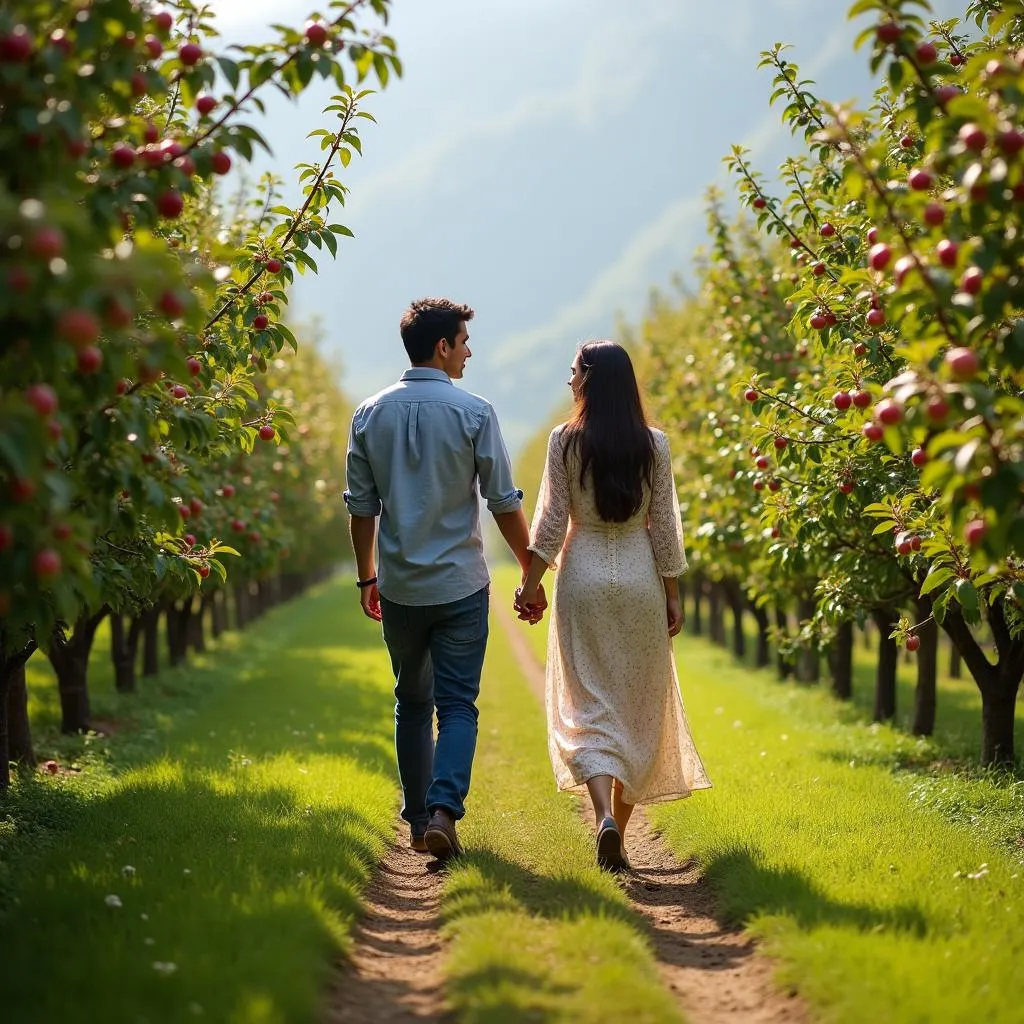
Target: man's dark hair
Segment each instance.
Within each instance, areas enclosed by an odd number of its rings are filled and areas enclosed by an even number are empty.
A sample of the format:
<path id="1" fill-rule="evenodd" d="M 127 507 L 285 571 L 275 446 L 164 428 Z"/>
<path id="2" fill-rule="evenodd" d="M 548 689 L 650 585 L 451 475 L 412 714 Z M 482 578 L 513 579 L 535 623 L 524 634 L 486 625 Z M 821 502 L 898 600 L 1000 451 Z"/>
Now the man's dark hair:
<path id="1" fill-rule="evenodd" d="M 451 345 L 458 333 L 460 323 L 471 321 L 475 311 L 467 305 L 457 303 L 445 298 L 423 298 L 413 302 L 403 315 L 400 324 L 400 333 L 411 363 L 416 364 L 429 362 L 433 357 L 436 346 L 441 339 L 446 339 Z"/>

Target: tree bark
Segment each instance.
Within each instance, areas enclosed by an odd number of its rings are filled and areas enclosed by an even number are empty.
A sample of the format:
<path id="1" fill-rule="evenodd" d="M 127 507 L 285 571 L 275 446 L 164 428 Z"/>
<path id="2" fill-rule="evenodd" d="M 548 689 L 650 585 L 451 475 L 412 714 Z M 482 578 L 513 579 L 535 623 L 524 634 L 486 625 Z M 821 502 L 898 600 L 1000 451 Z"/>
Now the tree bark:
<path id="1" fill-rule="evenodd" d="M 820 657 L 818 649 L 811 641 L 800 646 L 797 658 L 796 677 L 799 682 L 808 683 L 816 683 L 820 681 Z M 813 597 L 801 596 L 798 600 L 797 615 L 800 622 L 808 621 L 814 617 L 816 606 Z"/>
<path id="2" fill-rule="evenodd" d="M 779 680 L 786 680 L 792 675 L 793 667 L 791 660 L 784 654 L 781 643 L 776 647 L 776 667 Z M 782 635 L 788 634 L 789 624 L 787 610 L 776 605 L 775 612 L 776 629 Z"/>
<path id="3" fill-rule="evenodd" d="M 13 696 L 19 688 L 24 694 L 24 680 L 25 664 L 36 648 L 35 640 L 11 645 L 11 639 L 0 622 L 0 793 L 6 791 L 10 784 L 10 761 L 19 759 L 16 752 L 20 744 L 23 753 L 26 747 L 32 752 L 27 714 L 27 698 L 24 704 L 18 696 Z M 21 734 L 20 740 L 16 738 L 12 746 L 12 734 Z M 23 710 L 23 721 L 14 721 Z M 34 754 L 31 759 L 28 763 L 34 763 Z"/>
<path id="4" fill-rule="evenodd" d="M 896 692 L 898 649 L 894 640 L 888 636 L 900 618 L 892 608 L 882 607 L 872 610 L 872 617 L 879 629 L 879 643 L 875 685 L 875 698 L 873 716 L 873 721 L 880 722 L 891 720 L 896 714 Z"/>
<path id="5" fill-rule="evenodd" d="M 235 629 L 242 630 L 247 626 L 250 620 L 250 613 L 248 587 L 248 582 L 236 583 L 233 590 L 235 613 Z"/>
<path id="6" fill-rule="evenodd" d="M 124 615 L 112 612 L 110 616 L 111 632 L 111 653 L 115 676 L 115 685 L 118 693 L 132 693 L 136 691 L 136 658 L 141 625 L 140 617 L 131 617 L 126 631 Z"/>
<path id="7" fill-rule="evenodd" d="M 934 731 L 936 713 L 939 629 L 936 622 L 931 618 L 932 604 L 930 597 L 918 597 L 915 603 L 918 619 L 922 624 L 915 631 L 921 642 L 917 653 L 917 679 L 912 734 L 919 736 L 931 736 Z"/>
<path id="8" fill-rule="evenodd" d="M 837 699 L 848 700 L 852 699 L 853 678 L 854 623 L 848 620 L 839 624 L 835 640 L 830 650 L 829 659 L 832 693 Z"/>
<path id="9" fill-rule="evenodd" d="M 88 688 L 88 663 L 97 628 L 110 609 L 105 606 L 98 611 L 91 614 L 84 612 L 77 620 L 69 637 L 59 627 L 55 632 L 48 656 L 57 678 L 62 714 L 61 730 L 65 733 L 78 733 L 87 731 L 90 727 L 90 710 Z"/>
<path id="10" fill-rule="evenodd" d="M 950 643 L 950 651 L 948 673 L 950 678 L 958 680 L 962 678 L 962 660 L 960 652 L 955 643 Z"/>
<path id="11" fill-rule="evenodd" d="M 159 622 L 161 610 L 161 606 L 157 605 L 149 608 L 140 616 L 143 639 L 143 659 L 142 676 L 147 677 L 155 676 L 159 671 L 159 650 L 160 646 L 159 631 Z"/>
<path id="12" fill-rule="evenodd" d="M 744 616 L 746 601 L 740 586 L 735 580 L 728 579 L 722 582 L 723 593 L 731 611 L 733 620 L 732 641 L 732 653 L 739 661 L 744 661 L 746 657 L 746 639 L 744 631 Z"/>
<path id="13" fill-rule="evenodd" d="M 206 614 L 210 606 L 210 593 L 201 595 L 198 608 L 194 612 L 189 623 L 189 644 L 196 653 L 205 653 L 206 649 L 205 634 L 205 624 Z"/>
<path id="14" fill-rule="evenodd" d="M 217 589 L 212 592 L 211 597 L 211 611 L 210 615 L 211 629 L 211 635 L 214 640 L 218 639 L 224 631 L 224 621 L 223 617 L 224 603 L 224 595 L 222 589 Z"/>
<path id="15" fill-rule="evenodd" d="M 31 768 L 37 763 L 32 742 L 28 711 L 28 701 L 25 662 L 21 661 L 20 667 L 14 669 L 7 692 L 6 703 L 6 719 L 8 748 L 6 759 Z"/>
<path id="16" fill-rule="evenodd" d="M 708 633 L 711 640 L 720 645 L 724 646 L 726 642 L 724 618 L 724 602 L 721 584 L 712 581 L 709 592 L 708 627 Z"/>
<path id="17" fill-rule="evenodd" d="M 751 601 L 750 609 L 757 626 L 757 639 L 755 655 L 755 668 L 764 668 L 770 664 L 769 621 L 767 610 Z"/>
<path id="18" fill-rule="evenodd" d="M 997 659 L 996 664 L 990 663 L 958 608 L 947 608 L 941 624 L 959 650 L 963 660 L 979 688 L 982 698 L 982 731 L 981 760 L 984 765 L 1009 767 L 1013 765 L 1015 752 L 1014 733 L 1014 716 L 1017 693 L 1024 673 L 1024 638 L 1011 636 L 1001 605 L 995 603 L 987 606 L 987 618 L 996 647 Z"/>
<path id="19" fill-rule="evenodd" d="M 190 596 L 179 603 L 173 602 L 168 602 L 166 613 L 166 625 L 170 667 L 175 667 L 181 664 L 186 660 L 188 651 L 190 630 L 190 621 L 192 617 L 192 597 Z"/>
<path id="20" fill-rule="evenodd" d="M 700 571 L 694 571 L 693 576 L 692 594 L 693 606 L 693 613 L 690 623 L 690 632 L 694 635 L 702 635 L 704 631 L 703 617 L 702 612 L 704 577 Z"/>

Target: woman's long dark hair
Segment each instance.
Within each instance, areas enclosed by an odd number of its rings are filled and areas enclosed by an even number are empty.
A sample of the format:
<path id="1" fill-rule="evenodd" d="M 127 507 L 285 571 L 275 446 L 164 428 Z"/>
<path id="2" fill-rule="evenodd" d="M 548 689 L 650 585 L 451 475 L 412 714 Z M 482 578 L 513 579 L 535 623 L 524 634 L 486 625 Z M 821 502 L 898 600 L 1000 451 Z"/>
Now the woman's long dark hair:
<path id="1" fill-rule="evenodd" d="M 632 363 L 625 349 L 610 340 L 585 343 L 579 351 L 578 391 L 575 412 L 563 431 L 563 458 L 567 463 L 569 451 L 575 449 L 579 457 L 581 487 L 585 488 L 588 469 L 594 489 L 595 504 L 602 519 L 609 522 L 625 522 L 641 510 L 644 499 L 644 485 L 651 486 L 655 455 L 654 442 L 645 414 Z"/>

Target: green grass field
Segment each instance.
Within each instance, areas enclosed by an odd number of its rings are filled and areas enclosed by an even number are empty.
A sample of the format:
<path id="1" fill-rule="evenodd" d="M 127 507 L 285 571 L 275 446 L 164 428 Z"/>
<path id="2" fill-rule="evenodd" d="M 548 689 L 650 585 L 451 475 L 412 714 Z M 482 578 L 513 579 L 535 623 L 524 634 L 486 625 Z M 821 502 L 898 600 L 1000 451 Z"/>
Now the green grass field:
<path id="1" fill-rule="evenodd" d="M 760 934 L 781 964 L 781 980 L 795 985 L 826 1020 L 1018 1022 L 1021 1018 L 1017 992 L 1024 978 L 1024 790 L 1021 780 L 950 769 L 919 769 L 922 749 L 941 757 L 942 743 L 916 740 L 891 727 L 869 725 L 858 708 L 843 708 L 818 689 L 777 683 L 769 672 L 755 673 L 704 640 L 683 636 L 677 641 L 677 662 L 691 726 L 716 788 L 684 802 L 652 808 L 651 817 L 680 857 L 698 856 L 717 892 L 723 914 Z M 954 716 L 980 715 L 966 683 L 943 683 L 938 705 Z M 497 591 L 511 595 L 515 571 L 499 573 Z M 544 633 L 527 632 L 535 651 L 543 657 Z"/>
<path id="2" fill-rule="evenodd" d="M 88 1007 L 88 1020 L 178 1022 L 199 1014 L 216 1021 L 258 1022 L 314 1020 L 331 956 L 344 949 L 363 885 L 393 831 L 395 802 L 389 667 L 377 631 L 336 583 L 267 615 L 245 633 L 227 636 L 216 652 L 147 683 L 132 705 L 135 727 L 106 740 L 57 740 L 55 747 L 83 764 L 81 774 L 21 780 L 10 797 L 0 832 L 1 860 L 0 983 L 7 1021 L 51 1021 Z"/>

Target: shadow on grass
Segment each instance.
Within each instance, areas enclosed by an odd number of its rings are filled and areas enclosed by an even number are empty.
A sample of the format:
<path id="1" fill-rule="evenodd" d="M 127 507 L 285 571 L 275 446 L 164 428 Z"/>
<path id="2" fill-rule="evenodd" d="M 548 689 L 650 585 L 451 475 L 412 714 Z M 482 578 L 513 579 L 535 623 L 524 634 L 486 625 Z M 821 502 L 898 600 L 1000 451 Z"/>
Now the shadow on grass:
<path id="1" fill-rule="evenodd" d="M 311 960 L 324 961 L 359 910 L 358 894 L 383 846 L 377 827 L 353 805 L 327 810 L 304 806 L 291 791 L 276 787 L 231 792 L 184 768 L 178 775 L 134 784 L 78 807 L 71 791 L 51 790 L 33 810 L 75 821 L 75 832 L 64 836 L 19 879 L 18 898 L 0 918 L 0 980 L 6 1020 L 56 1020 L 80 1005 L 88 1005 L 90 1019 L 185 1020 L 196 1001 L 212 1020 L 243 1019 L 246 1006 L 262 1001 L 277 1008 L 274 1019 L 297 1019 L 316 990 L 317 972 L 309 970 Z M 153 963 L 173 963 L 187 983 L 170 986 Z M 120 900 L 120 906 L 108 906 L 111 894 Z"/>
<path id="2" fill-rule="evenodd" d="M 765 866 L 751 849 L 737 846 L 713 857 L 704 867 L 704 874 L 719 896 L 719 907 L 724 921 L 730 925 L 742 926 L 754 917 L 780 915 L 792 920 L 803 930 L 825 925 L 833 925 L 865 932 L 884 929 L 910 933 L 919 937 L 925 934 L 927 925 L 924 913 L 916 904 L 901 904 L 883 910 L 867 904 L 840 902 L 827 896 L 800 871 Z"/>

